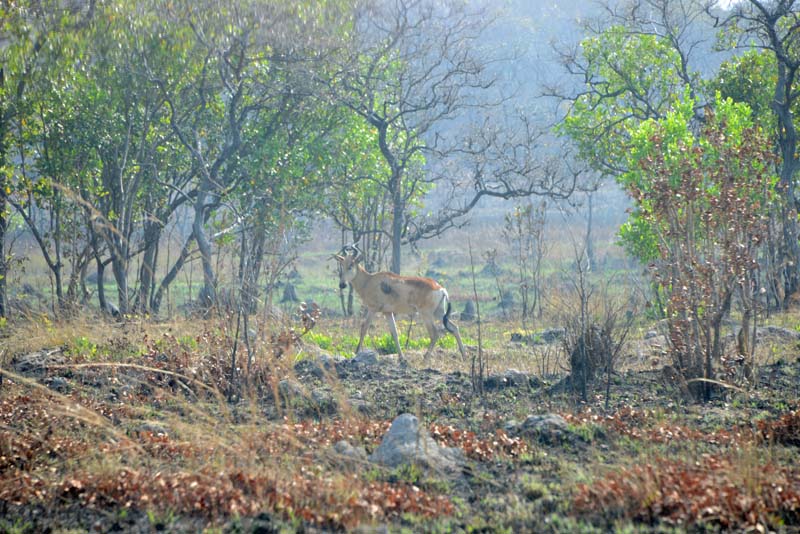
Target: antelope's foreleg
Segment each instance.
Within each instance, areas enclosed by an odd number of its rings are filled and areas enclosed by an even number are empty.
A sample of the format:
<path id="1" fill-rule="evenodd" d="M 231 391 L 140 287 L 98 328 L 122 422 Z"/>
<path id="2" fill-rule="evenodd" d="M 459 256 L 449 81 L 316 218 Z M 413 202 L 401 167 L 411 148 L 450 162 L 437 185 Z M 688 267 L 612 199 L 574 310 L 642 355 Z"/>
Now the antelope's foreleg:
<path id="1" fill-rule="evenodd" d="M 386 313 L 387 318 L 392 335 L 397 347 L 398 351 L 399 358 L 402 359 L 403 357 L 402 349 L 399 338 L 396 323 L 395 318 L 393 313 Z"/>
<path id="2" fill-rule="evenodd" d="M 364 338 L 371 323 L 374 313 L 368 308 L 366 316 L 361 326 L 360 332 L 360 336 L 357 348 L 355 353 L 357 354 L 362 350 Z"/>

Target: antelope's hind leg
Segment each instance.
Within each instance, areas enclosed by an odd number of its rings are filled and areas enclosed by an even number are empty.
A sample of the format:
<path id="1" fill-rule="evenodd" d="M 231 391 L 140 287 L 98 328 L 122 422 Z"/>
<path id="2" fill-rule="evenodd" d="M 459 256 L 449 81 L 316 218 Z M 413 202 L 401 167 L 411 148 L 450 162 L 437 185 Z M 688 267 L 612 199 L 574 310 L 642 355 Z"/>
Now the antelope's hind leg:
<path id="1" fill-rule="evenodd" d="M 459 329 L 457 325 L 451 321 L 448 320 L 445 324 L 445 329 L 452 334 L 453 334 L 456 339 L 461 356 L 462 361 L 466 361 L 465 349 L 461 338 Z"/>
<path id="2" fill-rule="evenodd" d="M 424 356 L 424 361 L 427 362 L 432 352 L 434 347 L 438 340 L 441 336 L 441 331 L 436 325 L 433 319 L 432 318 L 428 319 L 424 319 L 424 323 L 429 335 L 430 343 L 428 348 Z"/>

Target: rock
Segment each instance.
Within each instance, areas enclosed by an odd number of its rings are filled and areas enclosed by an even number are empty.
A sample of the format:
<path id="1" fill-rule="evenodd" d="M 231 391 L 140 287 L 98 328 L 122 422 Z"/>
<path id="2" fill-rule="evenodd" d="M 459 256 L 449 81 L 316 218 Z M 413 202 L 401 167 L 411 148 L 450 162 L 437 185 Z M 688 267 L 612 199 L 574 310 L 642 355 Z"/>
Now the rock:
<path id="1" fill-rule="evenodd" d="M 350 408 L 365 416 L 370 417 L 374 416 L 375 412 L 374 408 L 371 404 L 364 400 L 359 398 L 352 398 L 348 400 Z"/>
<path id="2" fill-rule="evenodd" d="M 162 426 L 156 423 L 144 423 L 138 427 L 138 433 L 149 433 L 155 436 L 161 436 L 159 435 L 167 436 L 169 435 L 167 430 Z"/>
<path id="3" fill-rule="evenodd" d="M 278 390 L 281 396 L 288 399 L 300 397 L 304 397 L 304 390 L 302 384 L 293 380 L 285 379 L 279 382 L 278 386 Z"/>
<path id="4" fill-rule="evenodd" d="M 50 350 L 44 350 L 31 353 L 17 357 L 13 364 L 14 371 L 20 374 L 27 374 L 43 372 L 50 366 L 64 364 L 65 360 L 60 349 L 52 349 Z"/>
<path id="5" fill-rule="evenodd" d="M 335 452 L 349 459 L 360 461 L 367 461 L 367 453 L 363 447 L 355 447 L 345 440 L 341 440 L 333 445 Z"/>
<path id="6" fill-rule="evenodd" d="M 440 474 L 457 474 L 464 462 L 464 456 L 460 449 L 442 447 L 437 444 L 426 430 L 420 427 L 418 418 L 412 414 L 406 413 L 397 417 L 393 422 L 389 430 L 384 436 L 380 445 L 368 459 L 372 462 L 393 468 L 408 464 L 416 465 Z"/>
<path id="7" fill-rule="evenodd" d="M 476 307 L 474 301 L 468 299 L 465 304 L 464 308 L 460 315 L 460 320 L 465 321 L 472 321 L 476 319 Z"/>
<path id="8" fill-rule="evenodd" d="M 562 340 L 566 332 L 564 328 L 552 328 L 541 331 L 533 336 L 534 344 L 551 344 Z"/>
<path id="9" fill-rule="evenodd" d="M 561 416 L 557 414 L 544 414 L 542 415 L 531 415 L 518 427 L 514 433 L 526 437 L 544 444 L 553 446 L 562 444 L 566 442 L 573 443 L 582 439 L 570 429 L 566 420 Z"/>
<path id="10" fill-rule="evenodd" d="M 354 364 L 358 364 L 367 366 L 371 365 L 375 365 L 379 364 L 377 352 L 373 350 L 363 350 L 358 352 L 355 357 L 349 361 Z"/>
<path id="11" fill-rule="evenodd" d="M 487 390 L 495 390 L 510 387 L 529 387 L 539 385 L 531 383 L 535 381 L 525 373 L 515 369 L 507 369 L 504 373 L 490 376 L 486 378 L 484 385 Z"/>
<path id="12" fill-rule="evenodd" d="M 262 512 L 255 517 L 249 531 L 253 534 L 276 534 L 282 531 L 279 526 L 275 522 L 270 514 L 266 512 Z"/>
<path id="13" fill-rule="evenodd" d="M 308 359 L 305 359 L 298 362 L 294 365 L 294 370 L 297 376 L 310 375 L 321 379 L 325 374 L 325 369 L 316 361 Z"/>
<path id="14" fill-rule="evenodd" d="M 316 389 L 311 392 L 311 399 L 314 405 L 320 412 L 328 414 L 336 413 L 337 409 L 337 402 L 331 392 L 323 389 Z"/>
<path id="15" fill-rule="evenodd" d="M 45 381 L 50 389 L 59 392 L 63 393 L 69 391 L 70 387 L 69 382 L 63 377 L 59 376 L 55 376 L 50 378 Z"/>
<path id="16" fill-rule="evenodd" d="M 329 371 L 335 370 L 337 364 L 344 362 L 347 359 L 340 355 L 332 355 L 325 353 L 320 353 L 317 358 L 318 364 L 323 368 Z"/>
<path id="17" fill-rule="evenodd" d="M 656 337 L 660 335 L 659 334 L 656 330 L 650 330 L 645 333 L 643 337 L 644 340 L 648 340 Z"/>
<path id="18" fill-rule="evenodd" d="M 800 341 L 800 332 L 795 330 L 771 325 L 766 325 L 757 329 L 757 337 L 760 341 L 763 338 L 770 338 L 785 342 L 796 342 Z"/>

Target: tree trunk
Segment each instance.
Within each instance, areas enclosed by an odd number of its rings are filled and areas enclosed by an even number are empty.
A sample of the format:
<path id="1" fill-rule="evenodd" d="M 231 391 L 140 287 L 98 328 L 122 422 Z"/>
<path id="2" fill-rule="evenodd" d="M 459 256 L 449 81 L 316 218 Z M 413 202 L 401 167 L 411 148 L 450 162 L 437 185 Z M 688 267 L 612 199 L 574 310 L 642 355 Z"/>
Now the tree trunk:
<path id="1" fill-rule="evenodd" d="M 136 310 L 141 313 L 152 311 L 151 305 L 153 300 L 155 283 L 155 274 L 157 262 L 158 252 L 162 227 L 160 221 L 146 220 L 144 224 L 144 234 L 145 248 L 139 272 L 139 291 L 136 304 Z"/>
<path id="2" fill-rule="evenodd" d="M 205 206 L 205 201 L 207 194 L 207 188 L 201 187 L 196 199 L 194 207 L 193 234 L 199 248 L 203 270 L 204 285 L 200 295 L 201 305 L 205 307 L 211 307 L 216 301 L 216 281 L 214 270 L 212 252 L 212 246 L 205 232 L 204 224 Z"/>
<path id="3" fill-rule="evenodd" d="M 172 267 L 159 285 L 159 287 L 154 296 L 152 301 L 151 310 L 155 315 L 159 312 L 164 293 L 177 276 L 191 252 L 191 245 L 194 240 L 194 232 L 186 238 L 187 239 L 178 257 Z"/>
<path id="4" fill-rule="evenodd" d="M 391 271 L 396 274 L 400 274 L 401 270 L 401 244 L 403 221 L 402 207 L 395 206 L 394 210 L 394 216 L 392 224 L 392 250 Z"/>
<path id="5" fill-rule="evenodd" d="M 8 265 L 5 248 L 8 225 L 7 178 L 5 172 L 0 172 L 0 318 L 7 317 L 7 287 Z M 0 168 L 4 168 L 7 158 L 7 146 L 6 139 L 8 118 L 7 117 L 5 107 L 0 104 Z M 0 91 L 1 93 L 5 86 L 4 68 L 0 65 Z"/>
<path id="6" fill-rule="evenodd" d="M 392 242 L 391 271 L 396 274 L 401 274 L 401 242 L 403 235 L 404 225 L 405 205 L 402 193 L 401 182 L 402 184 L 401 176 L 398 171 L 392 181 Z"/>
<path id="7" fill-rule="evenodd" d="M 797 205 L 795 195 L 794 177 L 798 162 L 796 157 L 797 143 L 797 133 L 793 121 L 792 106 L 793 100 L 791 80 L 795 77 L 795 69 L 787 70 L 787 66 L 782 62 L 778 60 L 778 74 L 772 106 L 779 120 L 779 146 L 781 154 L 780 187 L 786 200 L 782 208 L 783 230 L 784 238 L 782 258 L 784 285 L 784 307 L 789 296 L 800 290 L 800 246 L 798 242 Z"/>
<path id="8" fill-rule="evenodd" d="M 129 294 L 127 277 L 128 265 L 127 252 L 126 248 L 118 237 L 113 237 L 112 240 L 115 245 L 112 254 L 112 270 L 117 286 L 119 313 L 123 315 L 129 313 Z"/>
<path id="9" fill-rule="evenodd" d="M 595 266 L 595 257 L 592 234 L 593 218 L 593 192 L 591 191 L 587 193 L 587 207 L 588 211 L 587 218 L 587 223 L 585 241 L 586 253 L 588 266 L 587 267 L 587 272 L 591 272 Z"/>
<path id="10" fill-rule="evenodd" d="M 105 295 L 104 288 L 104 273 L 105 265 L 102 260 L 100 253 L 98 241 L 98 237 L 91 222 L 89 223 L 90 229 L 91 243 L 92 249 L 96 264 L 97 279 L 96 284 L 98 299 L 98 304 L 102 312 L 106 312 L 109 308 Z"/>

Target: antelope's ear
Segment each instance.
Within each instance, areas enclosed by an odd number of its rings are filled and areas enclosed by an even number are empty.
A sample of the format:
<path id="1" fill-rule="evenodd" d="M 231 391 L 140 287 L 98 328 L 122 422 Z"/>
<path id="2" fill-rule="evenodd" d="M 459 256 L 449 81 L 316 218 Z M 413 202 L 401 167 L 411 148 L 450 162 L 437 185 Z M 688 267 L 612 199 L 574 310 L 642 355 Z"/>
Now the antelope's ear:
<path id="1" fill-rule="evenodd" d="M 334 259 L 338 262 L 342 263 L 345 259 L 344 257 L 338 254 L 336 254 L 331 257 Z"/>

